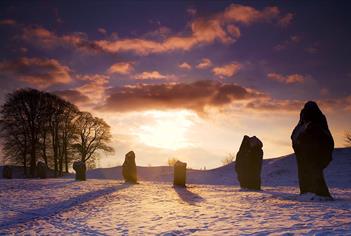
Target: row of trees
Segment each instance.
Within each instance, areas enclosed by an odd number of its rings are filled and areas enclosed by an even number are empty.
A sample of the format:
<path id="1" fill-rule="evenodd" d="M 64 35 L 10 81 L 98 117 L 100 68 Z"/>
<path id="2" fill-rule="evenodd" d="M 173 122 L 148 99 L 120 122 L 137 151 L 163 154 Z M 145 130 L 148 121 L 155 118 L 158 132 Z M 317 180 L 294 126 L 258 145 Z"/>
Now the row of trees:
<path id="1" fill-rule="evenodd" d="M 82 112 L 73 104 L 53 94 L 32 89 L 21 89 L 7 95 L 5 102 L 1 108 L 0 113 L 0 135 L 2 143 L 3 152 L 7 162 L 24 165 L 24 175 L 35 176 L 37 161 L 43 161 L 50 168 L 54 170 L 55 177 L 61 175 L 69 170 L 69 166 L 74 160 L 79 160 L 89 164 L 93 161 L 99 151 L 112 152 L 113 148 L 108 145 L 111 139 L 110 128 L 108 124 L 103 120 L 93 116 L 88 112 Z M 29 167 L 29 173 L 27 173 L 27 167 Z"/>

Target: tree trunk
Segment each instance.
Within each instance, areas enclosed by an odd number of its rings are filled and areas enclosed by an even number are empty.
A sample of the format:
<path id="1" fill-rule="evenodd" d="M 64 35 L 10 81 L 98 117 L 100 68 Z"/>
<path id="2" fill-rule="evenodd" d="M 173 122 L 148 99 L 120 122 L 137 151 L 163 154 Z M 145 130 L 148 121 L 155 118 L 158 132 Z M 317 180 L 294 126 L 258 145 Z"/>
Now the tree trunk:
<path id="1" fill-rule="evenodd" d="M 43 158 L 46 165 L 47 167 L 48 165 L 48 160 L 46 152 L 46 131 L 44 131 L 43 140 Z"/>
<path id="2" fill-rule="evenodd" d="M 54 167 L 54 177 L 57 177 L 58 166 L 57 159 L 57 146 L 56 142 L 57 142 L 55 133 L 55 129 L 53 127 L 52 129 L 52 143 L 53 151 Z"/>
<path id="3" fill-rule="evenodd" d="M 68 161 L 67 150 L 65 153 L 65 172 L 68 173 Z"/>
<path id="4" fill-rule="evenodd" d="M 36 154 L 35 143 L 33 140 L 32 142 L 31 152 L 30 159 L 31 157 L 30 162 L 30 173 L 31 177 L 35 177 L 36 163 Z"/>
<path id="5" fill-rule="evenodd" d="M 24 171 L 24 176 L 27 177 L 27 157 L 26 159 L 27 154 L 25 150 L 23 157 Z"/>

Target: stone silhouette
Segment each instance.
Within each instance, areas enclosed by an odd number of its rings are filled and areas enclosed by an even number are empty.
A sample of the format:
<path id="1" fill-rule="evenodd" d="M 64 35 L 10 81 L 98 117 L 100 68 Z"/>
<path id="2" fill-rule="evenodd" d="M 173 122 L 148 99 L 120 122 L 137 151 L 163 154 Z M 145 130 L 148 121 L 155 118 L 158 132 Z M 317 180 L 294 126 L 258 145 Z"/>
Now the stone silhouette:
<path id="1" fill-rule="evenodd" d="M 37 176 L 42 179 L 48 178 L 47 177 L 47 167 L 45 163 L 40 161 L 40 162 L 37 163 Z"/>
<path id="2" fill-rule="evenodd" d="M 122 172 L 125 182 L 132 183 L 137 183 L 137 171 L 135 159 L 135 154 L 132 150 L 125 155 L 125 160 L 122 166 Z"/>
<path id="3" fill-rule="evenodd" d="M 186 185 L 186 169 L 187 163 L 181 162 L 182 161 L 177 161 L 174 165 L 174 178 L 173 182 L 174 186 L 178 186 L 185 187 Z"/>
<path id="4" fill-rule="evenodd" d="M 235 172 L 236 170 L 238 180 L 241 188 L 256 190 L 261 190 L 261 171 L 263 155 L 263 151 L 262 149 L 263 145 L 261 141 L 255 136 L 251 137 L 245 135 L 242 142 L 238 152 L 236 156 L 235 167 Z"/>
<path id="5" fill-rule="evenodd" d="M 86 179 L 86 166 L 85 162 L 79 161 L 77 161 L 73 163 L 73 168 L 76 173 L 75 178 L 76 180 L 85 181 Z"/>
<path id="6" fill-rule="evenodd" d="M 291 136 L 293 149 L 296 155 L 297 162 L 300 191 L 301 194 L 309 192 L 320 196 L 331 197 L 329 190 L 324 179 L 323 170 L 328 166 L 332 159 L 332 154 L 334 147 L 334 140 L 329 130 L 326 118 L 315 102 L 309 101 L 304 106 L 300 114 L 300 119 L 297 125 L 294 129 Z"/>
<path id="7" fill-rule="evenodd" d="M 4 166 L 3 167 L 3 178 L 10 179 L 12 179 L 12 167 L 7 165 L 6 165 Z"/>

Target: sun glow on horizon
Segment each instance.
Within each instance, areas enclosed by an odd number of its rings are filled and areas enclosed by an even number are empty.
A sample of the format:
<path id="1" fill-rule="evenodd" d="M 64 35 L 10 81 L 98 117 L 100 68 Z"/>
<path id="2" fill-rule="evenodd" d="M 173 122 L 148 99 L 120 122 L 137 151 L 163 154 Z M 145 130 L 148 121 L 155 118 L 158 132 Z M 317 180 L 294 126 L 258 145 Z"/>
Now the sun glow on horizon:
<path id="1" fill-rule="evenodd" d="M 194 119 L 197 116 L 192 112 L 184 110 L 179 111 L 148 111 L 143 113 L 143 115 L 152 119 L 152 122 L 148 122 L 147 124 L 143 124 L 138 127 L 136 132 L 138 138 L 140 142 L 148 146 L 164 149 L 175 150 L 188 147 L 193 146 L 193 144 L 187 137 L 188 130 L 192 128 L 194 124 Z"/>

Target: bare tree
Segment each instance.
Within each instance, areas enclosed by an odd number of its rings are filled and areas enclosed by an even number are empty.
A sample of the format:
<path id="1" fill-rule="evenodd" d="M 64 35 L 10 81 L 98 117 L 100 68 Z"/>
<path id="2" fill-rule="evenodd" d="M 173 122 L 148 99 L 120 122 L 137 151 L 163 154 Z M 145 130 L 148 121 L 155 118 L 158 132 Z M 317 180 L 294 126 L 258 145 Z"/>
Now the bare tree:
<path id="1" fill-rule="evenodd" d="M 220 161 L 223 163 L 221 164 L 226 165 L 231 163 L 235 160 L 235 156 L 234 153 L 228 153 L 226 157 Z"/>
<path id="2" fill-rule="evenodd" d="M 97 155 L 101 151 L 112 152 L 113 148 L 108 145 L 111 140 L 110 127 L 106 122 L 99 118 L 93 116 L 87 112 L 80 112 L 76 106 L 66 101 L 55 95 L 33 89 L 21 89 L 7 95 L 6 99 L 0 110 L 0 135 L 3 151 L 8 162 L 23 165 L 26 174 L 27 166 L 30 165 L 30 174 L 34 178 L 36 170 L 36 162 L 42 158 L 42 159 L 48 167 L 54 169 L 55 176 L 62 175 L 64 170 L 68 173 L 69 163 L 73 161 L 78 153 L 81 160 L 87 163 L 90 167 L 94 167 Z"/>
<path id="3" fill-rule="evenodd" d="M 173 167 L 178 160 L 177 158 L 173 157 L 174 158 L 169 158 L 168 161 L 168 165 L 171 167 Z"/>
<path id="4" fill-rule="evenodd" d="M 16 137 L 8 138 L 8 143 L 12 138 L 12 141 L 17 140 L 16 146 L 20 151 L 17 152 L 22 153 L 25 159 L 28 151 L 30 158 L 29 162 L 30 166 L 30 172 L 31 176 L 35 175 L 39 136 L 42 123 L 42 101 L 43 93 L 37 90 L 31 89 L 20 89 L 8 95 L 5 102 L 2 107 L 1 112 L 2 119 L 5 129 L 2 134 L 6 136 L 16 135 Z M 25 136 L 19 141 L 20 137 L 19 133 Z M 20 146 L 24 141 L 27 145 Z M 14 135 L 10 133 L 14 131 Z M 26 164 L 27 160 L 23 162 Z M 6 150 L 10 152 L 10 149 Z"/>
<path id="5" fill-rule="evenodd" d="M 347 132 L 345 135 L 345 138 L 346 146 L 350 147 L 351 145 L 351 132 Z"/>
<path id="6" fill-rule="evenodd" d="M 81 161 L 86 163 L 89 159 L 94 157 L 98 151 L 103 151 L 109 153 L 114 151 L 112 147 L 108 145 L 112 137 L 110 131 L 110 126 L 102 119 L 95 117 L 93 117 L 90 113 L 86 112 L 80 112 L 79 116 L 75 122 L 76 130 L 78 136 L 77 141 L 73 146 L 75 150 L 79 153 Z"/>

